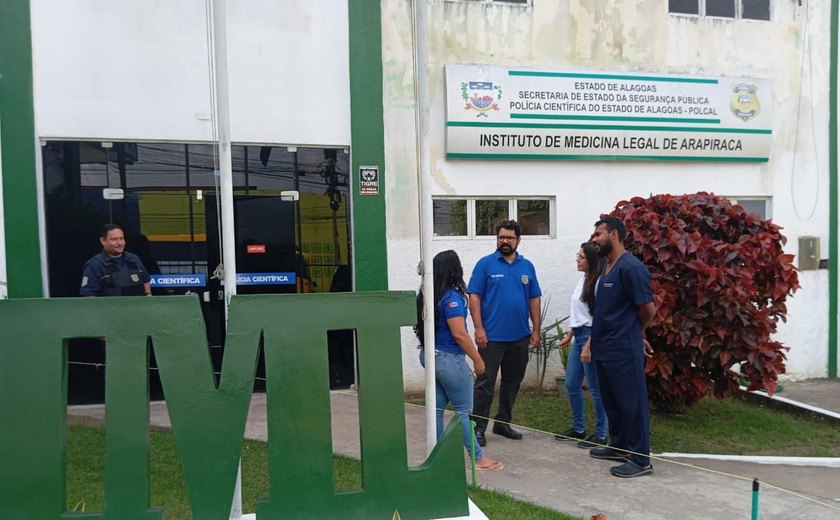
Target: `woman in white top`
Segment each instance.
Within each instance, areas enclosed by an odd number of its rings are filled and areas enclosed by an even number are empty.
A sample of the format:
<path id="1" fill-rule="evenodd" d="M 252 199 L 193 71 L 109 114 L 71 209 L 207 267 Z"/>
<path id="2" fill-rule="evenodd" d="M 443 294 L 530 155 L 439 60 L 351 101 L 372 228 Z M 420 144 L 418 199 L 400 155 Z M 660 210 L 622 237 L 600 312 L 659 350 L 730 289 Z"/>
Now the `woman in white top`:
<path id="1" fill-rule="evenodd" d="M 566 386 L 573 416 L 573 426 L 566 431 L 554 437 L 558 440 L 579 440 L 577 446 L 586 449 L 607 444 L 607 417 L 600 396 L 596 372 L 586 355 L 587 362 L 582 362 L 581 355 L 591 334 L 592 316 L 595 299 L 595 288 L 599 273 L 599 258 L 597 254 L 597 247 L 593 242 L 582 243 L 576 258 L 577 270 L 585 273 L 578 282 L 571 297 L 570 314 L 570 330 L 558 344 L 559 348 L 565 348 L 572 343 L 565 369 L 566 373 Z M 586 433 L 584 413 L 584 402 L 582 385 L 584 374 L 588 382 L 588 387 L 594 404 L 596 419 L 595 431 L 587 437 Z"/>

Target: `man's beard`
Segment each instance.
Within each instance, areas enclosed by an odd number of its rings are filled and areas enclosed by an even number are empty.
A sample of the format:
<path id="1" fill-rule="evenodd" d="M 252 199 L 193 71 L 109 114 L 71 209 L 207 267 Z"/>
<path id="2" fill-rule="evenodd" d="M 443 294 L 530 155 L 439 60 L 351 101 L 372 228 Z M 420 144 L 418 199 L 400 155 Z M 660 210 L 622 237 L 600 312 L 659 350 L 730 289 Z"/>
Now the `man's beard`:
<path id="1" fill-rule="evenodd" d="M 504 243 L 497 247 L 497 251 L 503 255 L 504 256 L 508 256 L 514 254 L 516 250 L 516 247 L 512 246 L 508 243 Z"/>
<path id="2" fill-rule="evenodd" d="M 607 242 L 605 245 L 598 244 L 597 254 L 601 257 L 606 257 L 610 254 L 613 249 L 611 242 Z"/>

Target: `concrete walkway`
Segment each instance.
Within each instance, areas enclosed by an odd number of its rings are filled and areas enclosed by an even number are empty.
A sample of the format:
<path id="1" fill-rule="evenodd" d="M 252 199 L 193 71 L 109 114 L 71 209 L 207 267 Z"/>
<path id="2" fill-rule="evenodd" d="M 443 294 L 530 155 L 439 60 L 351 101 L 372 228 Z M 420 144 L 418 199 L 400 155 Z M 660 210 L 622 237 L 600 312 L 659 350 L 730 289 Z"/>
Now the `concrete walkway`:
<path id="1" fill-rule="evenodd" d="M 802 497 L 763 485 L 760 496 L 760 518 L 767 520 L 801 518 L 816 520 L 840 519 L 840 469 L 692 460 L 687 462 L 744 478 L 736 477 L 671 462 L 654 460 L 654 476 L 625 480 L 610 476 L 608 470 L 615 463 L 592 459 L 586 450 L 579 449 L 571 442 L 557 442 L 550 434 L 521 429 L 525 435 L 523 440 L 514 441 L 489 433 L 486 454 L 504 462 L 507 468 L 498 472 L 478 472 L 478 482 L 488 488 L 505 492 L 515 497 L 587 519 L 595 513 L 604 513 L 610 520 L 673 519 L 714 520 L 750 517 L 752 478 L 796 492 Z M 359 458 L 359 426 L 356 394 L 352 391 L 331 392 L 334 452 Z M 409 463 L 416 466 L 425 458 L 424 407 L 406 404 L 405 414 L 408 436 Z M 247 438 L 267 440 L 265 394 L 255 394 L 252 399 L 246 432 Z M 102 406 L 71 407 L 69 414 L 81 420 L 100 421 L 105 414 Z M 151 424 L 157 426 L 170 426 L 164 403 L 152 403 Z M 484 511 L 492 519 L 493 511 Z M 830 505 L 819 505 L 814 499 Z"/>
<path id="2" fill-rule="evenodd" d="M 786 382 L 782 382 L 782 391 L 778 392 L 775 396 L 823 409 L 833 415 L 840 416 L 840 379 L 813 379 L 809 380 Z"/>

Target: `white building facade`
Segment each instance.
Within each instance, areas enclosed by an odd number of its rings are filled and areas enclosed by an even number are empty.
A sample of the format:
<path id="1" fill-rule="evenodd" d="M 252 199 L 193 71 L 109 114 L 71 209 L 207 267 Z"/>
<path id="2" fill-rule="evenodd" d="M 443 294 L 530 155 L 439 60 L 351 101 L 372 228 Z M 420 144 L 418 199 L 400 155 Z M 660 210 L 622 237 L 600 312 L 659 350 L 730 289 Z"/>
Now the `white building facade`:
<path id="1" fill-rule="evenodd" d="M 786 378 L 836 377 L 837 276 L 836 271 L 836 120 L 836 14 L 829 2 L 770 0 L 765 2 L 569 0 L 434 0 L 428 2 L 429 94 L 428 146 L 438 234 L 430 245 L 435 252 L 453 248 L 460 254 L 468 277 L 475 262 L 496 247 L 485 216 L 533 217 L 519 250 L 536 265 L 551 320 L 568 315 L 568 298 L 577 278 L 573 256 L 599 216 L 629 197 L 704 191 L 725 195 L 783 226 L 788 252 L 799 256 L 800 239 L 818 239 L 821 268 L 800 271 L 801 289 L 788 302 L 788 322 L 780 325 L 777 339 L 789 347 Z M 129 220 L 165 252 L 186 241 L 210 241 L 210 231 L 178 231 L 143 217 L 167 187 L 156 181 L 132 199 L 131 169 L 104 161 L 104 177 L 94 171 L 113 142 L 129 156 L 139 147 L 212 146 L 216 138 L 209 1 L 204 0 L 95 2 L 85 1 L 13 0 L 0 6 L 0 164 L 4 202 L 0 210 L 0 297 L 34 297 L 59 295 L 52 285 L 47 195 L 54 180 L 52 158 L 68 158 L 66 146 L 81 147 L 82 188 L 101 189 L 116 181 L 140 216 Z M 354 290 L 416 290 L 419 284 L 420 224 L 413 3 L 401 0 L 364 1 L 228 0 L 231 133 L 245 176 L 238 188 L 277 197 L 281 188 L 247 181 L 250 163 L 257 170 L 282 154 L 287 164 L 308 149 L 319 158 L 304 179 L 316 179 L 309 189 L 314 199 L 329 187 L 324 173 L 337 169 L 346 179 L 338 205 L 345 212 L 346 230 L 319 283 L 323 291 L 339 266 L 351 266 Z M 746 78 L 768 87 L 773 96 L 761 99 L 766 154 L 759 160 L 637 160 L 614 154 L 570 158 L 458 157 L 447 140 L 454 85 L 445 83 L 446 67 L 477 72 L 464 82 L 491 83 L 479 71 L 495 70 L 683 79 Z M 424 381 L 412 332 L 405 328 L 402 347 L 407 390 L 420 390 Z M 378 166 L 378 192 L 359 190 L 359 167 Z M 198 192 L 213 185 L 211 176 L 200 187 L 178 185 L 196 204 Z M 298 248 L 308 244 L 306 223 L 290 234 Z M 510 99 L 492 97 L 511 113 Z M 213 262 L 204 258 L 209 279 Z M 261 156 L 268 146 L 275 158 Z"/>
<path id="2" fill-rule="evenodd" d="M 519 251 L 534 262 L 549 308 L 549 319 L 568 315 L 569 295 L 579 274 L 574 269 L 574 257 L 580 243 L 588 238 L 599 215 L 611 211 L 619 200 L 662 193 L 680 194 L 705 191 L 723 195 L 758 210 L 784 228 L 789 253 L 798 254 L 799 237 L 817 237 L 822 247 L 819 258 L 829 258 L 829 102 L 830 6 L 826 3 L 769 1 L 769 20 L 744 19 L 740 1 L 733 18 L 672 13 L 667 2 L 546 2 L 535 0 L 525 3 L 458 1 L 438 1 L 429 3 L 430 105 L 429 145 L 434 198 L 441 200 L 436 215 L 446 221 L 447 202 L 467 200 L 469 228 L 458 236 L 435 236 L 433 251 L 455 249 L 461 256 L 467 277 L 476 260 L 495 249 L 495 240 L 475 217 L 499 200 L 512 216 L 524 199 L 550 200 L 549 229 L 523 238 Z M 771 86 L 772 98 L 761 100 L 772 113 L 769 158 L 766 162 L 602 159 L 562 160 L 470 158 L 447 158 L 447 95 L 453 94 L 445 81 L 446 65 L 495 66 L 503 69 L 606 74 L 676 75 L 687 78 L 746 77 L 764 81 Z M 413 42 L 405 28 L 411 25 L 412 8 L 407 2 L 387 1 L 383 3 L 383 17 L 393 23 L 383 25 L 386 135 L 386 162 L 388 166 L 388 244 L 390 289 L 417 288 L 418 213 L 405 208 L 416 206 L 417 192 L 412 68 Z M 789 347 L 786 377 L 795 379 L 829 376 L 829 341 L 829 277 L 827 268 L 800 271 L 801 288 L 788 302 L 788 323 L 780 324 L 777 339 Z M 410 383 L 422 385 L 422 372 L 416 360 L 415 340 L 406 332 L 404 343 L 406 372 Z"/>

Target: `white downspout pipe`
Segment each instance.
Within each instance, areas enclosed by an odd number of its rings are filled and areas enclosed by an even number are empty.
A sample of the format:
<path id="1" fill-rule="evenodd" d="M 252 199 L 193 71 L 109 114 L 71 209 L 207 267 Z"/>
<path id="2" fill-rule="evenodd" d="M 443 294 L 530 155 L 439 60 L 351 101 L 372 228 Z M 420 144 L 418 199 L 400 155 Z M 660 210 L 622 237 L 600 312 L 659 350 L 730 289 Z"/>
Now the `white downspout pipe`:
<path id="1" fill-rule="evenodd" d="M 424 295 L 425 313 L 424 341 L 425 349 L 425 387 L 427 452 L 431 453 L 437 441 L 436 436 L 435 346 L 434 337 L 435 322 L 434 317 L 433 258 L 432 240 L 433 236 L 433 210 L 431 194 L 430 149 L 429 140 L 429 48 L 428 43 L 427 0 L 414 0 L 415 12 L 414 36 L 415 54 L 415 87 L 417 104 L 415 114 L 419 185 L 420 226 L 421 234 L 420 244 L 422 263 L 422 287 Z"/>
<path id="2" fill-rule="evenodd" d="M 213 16 L 213 36 L 215 99 L 220 178 L 220 194 L 222 214 L 220 234 L 222 238 L 222 261 L 224 268 L 225 319 L 228 320 L 230 300 L 236 293 L 236 249 L 234 227 L 232 156 L 230 130 L 230 99 L 229 92 L 226 25 L 226 0 L 212 0 Z M 234 493 L 230 518 L 237 519 L 242 517 L 241 460 Z"/>

